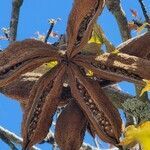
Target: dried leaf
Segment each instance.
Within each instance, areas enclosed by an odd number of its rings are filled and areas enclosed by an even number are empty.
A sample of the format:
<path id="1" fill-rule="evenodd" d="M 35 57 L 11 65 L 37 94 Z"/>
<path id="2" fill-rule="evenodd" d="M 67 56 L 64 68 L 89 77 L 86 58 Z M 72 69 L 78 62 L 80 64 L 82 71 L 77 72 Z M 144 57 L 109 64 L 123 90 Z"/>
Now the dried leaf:
<path id="1" fill-rule="evenodd" d="M 130 9 L 131 12 L 133 17 L 137 17 L 138 15 L 136 10 Z"/>

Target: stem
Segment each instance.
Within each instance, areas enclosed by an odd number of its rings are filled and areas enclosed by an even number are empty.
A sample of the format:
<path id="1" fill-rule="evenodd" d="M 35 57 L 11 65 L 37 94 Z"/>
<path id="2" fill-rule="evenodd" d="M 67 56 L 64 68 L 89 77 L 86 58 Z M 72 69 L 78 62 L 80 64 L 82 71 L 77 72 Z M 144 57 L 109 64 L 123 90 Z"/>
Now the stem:
<path id="1" fill-rule="evenodd" d="M 147 23 L 150 23 L 150 19 L 148 15 L 148 13 L 144 4 L 143 0 L 138 0 L 141 6 L 142 11 L 144 16 Z M 150 26 L 148 24 L 147 28 L 150 33 Z"/>
<path id="2" fill-rule="evenodd" d="M 54 27 L 54 23 L 51 23 L 50 27 L 45 38 L 44 42 L 47 43 L 49 37 Z"/>
<path id="3" fill-rule="evenodd" d="M 10 28 L 9 39 L 10 43 L 14 42 L 16 40 L 17 34 L 18 23 L 20 11 L 20 9 L 23 3 L 23 0 L 13 0 L 12 5 L 12 11 L 11 15 Z"/>
<path id="4" fill-rule="evenodd" d="M 5 136 L 6 135 L 0 132 L 0 139 L 5 143 L 13 150 L 18 150 L 13 142 Z"/>
<path id="5" fill-rule="evenodd" d="M 148 15 L 148 12 L 147 11 L 144 3 L 143 0 L 138 0 L 141 6 L 141 8 L 143 12 L 143 14 L 145 18 L 146 22 L 148 22 L 149 24 L 150 19 Z"/>
<path id="6" fill-rule="evenodd" d="M 14 144 L 13 143 L 17 144 L 18 145 L 22 145 L 23 141 L 22 138 L 19 137 L 13 133 L 6 129 L 0 126 L 0 138 L 3 139 L 4 142 L 8 144 L 11 148 L 14 148 L 13 150 L 17 150 L 13 147 Z M 33 146 L 31 149 L 32 150 L 40 150 L 40 149 Z M 11 147 L 10 145 L 11 143 Z"/>
<path id="7" fill-rule="evenodd" d="M 117 22 L 120 32 L 122 40 L 125 41 L 131 38 L 131 36 L 130 31 L 128 27 L 128 23 L 127 19 L 125 15 L 125 13 L 122 8 L 120 0 L 107 0 L 106 3 L 107 7 L 109 10 L 114 16 Z"/>

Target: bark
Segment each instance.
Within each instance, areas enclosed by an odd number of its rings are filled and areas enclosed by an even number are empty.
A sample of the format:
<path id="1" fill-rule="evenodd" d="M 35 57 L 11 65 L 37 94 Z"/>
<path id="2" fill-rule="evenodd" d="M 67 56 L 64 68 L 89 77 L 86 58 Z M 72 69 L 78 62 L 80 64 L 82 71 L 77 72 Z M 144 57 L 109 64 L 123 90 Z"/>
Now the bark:
<path id="1" fill-rule="evenodd" d="M 150 17 L 148 15 L 148 11 L 147 13 L 146 7 L 143 1 L 144 0 L 138 0 L 141 6 L 141 8 L 143 12 L 143 14 L 145 18 L 146 22 L 150 23 Z M 149 29 L 150 32 L 150 27 L 148 27 Z"/>
<path id="2" fill-rule="evenodd" d="M 10 28 L 9 39 L 10 43 L 14 42 L 16 40 L 17 34 L 18 25 L 20 12 L 20 9 L 23 3 L 23 0 L 13 0 L 12 5 L 12 11 L 10 24 Z"/>
<path id="3" fill-rule="evenodd" d="M 106 3 L 107 7 L 109 10 L 114 16 L 115 17 L 118 24 L 119 29 L 121 34 L 122 40 L 125 41 L 131 38 L 130 31 L 128 27 L 128 22 L 124 12 L 121 5 L 120 0 L 107 0 Z"/>
<path id="4" fill-rule="evenodd" d="M 22 145 L 22 141 L 23 143 L 22 139 L 23 138 L 21 138 L 8 130 L 0 126 L 0 137 L 2 138 L 3 136 L 3 140 L 8 142 L 6 143 L 12 148 L 14 149 L 13 150 L 18 150 L 16 149 L 18 148 L 15 149 L 15 147 L 12 147 L 12 146 L 16 144 L 21 145 Z M 33 146 L 31 150 L 41 150 L 38 148 L 34 147 Z"/>

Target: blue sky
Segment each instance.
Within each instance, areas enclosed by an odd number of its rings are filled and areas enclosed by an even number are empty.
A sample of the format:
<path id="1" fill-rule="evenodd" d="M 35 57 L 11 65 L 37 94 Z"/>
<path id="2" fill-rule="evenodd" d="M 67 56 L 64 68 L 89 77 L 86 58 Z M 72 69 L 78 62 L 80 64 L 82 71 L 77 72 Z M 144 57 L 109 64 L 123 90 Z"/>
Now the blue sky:
<path id="1" fill-rule="evenodd" d="M 64 33 L 66 29 L 67 19 L 70 10 L 72 5 L 73 0 L 52 0 L 54 1 L 46 0 L 43 1 L 39 0 L 24 0 L 24 1 L 23 5 L 21 9 L 19 25 L 18 30 L 18 35 L 17 40 L 21 40 L 35 36 L 35 34 L 38 30 L 42 35 L 46 33 L 49 27 L 48 20 L 50 18 L 61 18 L 61 21 L 58 22 L 55 27 L 54 30 L 60 34 Z M 3 95 L 1 93 L 0 95 L 0 125 L 19 135 L 20 135 L 21 121 L 22 117 L 22 113 L 18 103 L 15 101 L 11 100 Z M 107 9 L 105 9 L 102 15 L 102 16 L 99 17 L 98 21 L 102 26 L 107 36 L 114 45 L 118 46 L 121 42 L 120 34 L 116 23 L 113 17 Z M 9 27 L 9 24 L 11 12 L 11 4 L 12 0 L 0 0 L 0 29 L 4 27 Z M 137 1 L 126 0 L 122 0 L 123 9 L 124 9 L 126 13 L 129 20 L 133 19 L 130 12 L 130 8 L 131 8 L 138 11 L 139 16 L 143 18 L 143 16 L 138 4 Z M 133 84 L 125 83 L 127 82 L 122 82 L 120 85 L 123 90 L 129 93 L 134 95 L 135 93 Z M 9 147 L 2 142 L 0 141 L 0 150 L 9 150 Z M 8 41 L 0 41 L 0 48 L 4 48 L 8 45 Z M 148 10 L 150 10 L 150 0 L 144 0 Z M 48 145 L 42 145 L 44 146 L 40 146 L 42 150 L 47 150 L 50 148 L 46 146 Z M 91 139 L 88 137 L 86 137 L 86 141 L 91 142 Z M 2 33 L 0 30 L 0 35 L 1 37 Z M 134 31 L 133 33 L 133 37 L 135 35 Z"/>

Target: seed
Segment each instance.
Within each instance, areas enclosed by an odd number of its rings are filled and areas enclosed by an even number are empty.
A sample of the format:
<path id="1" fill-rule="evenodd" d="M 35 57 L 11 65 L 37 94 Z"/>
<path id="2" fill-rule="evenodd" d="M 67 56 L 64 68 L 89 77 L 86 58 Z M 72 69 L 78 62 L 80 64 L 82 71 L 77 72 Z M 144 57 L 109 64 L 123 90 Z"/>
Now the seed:
<path id="1" fill-rule="evenodd" d="M 107 121 L 104 123 L 107 125 L 110 123 Z"/>
<path id="2" fill-rule="evenodd" d="M 95 110 L 92 111 L 94 116 L 96 116 L 98 112 Z"/>
<path id="3" fill-rule="evenodd" d="M 90 105 L 91 110 L 93 107 L 94 109 L 94 105 Z"/>
<path id="4" fill-rule="evenodd" d="M 89 103 L 92 103 L 92 99 L 89 99 Z"/>
<path id="5" fill-rule="evenodd" d="M 87 105 L 89 105 L 89 102 L 84 103 Z"/>
<path id="6" fill-rule="evenodd" d="M 102 124 L 104 125 L 105 124 L 105 120 L 102 120 L 101 123 Z"/>

